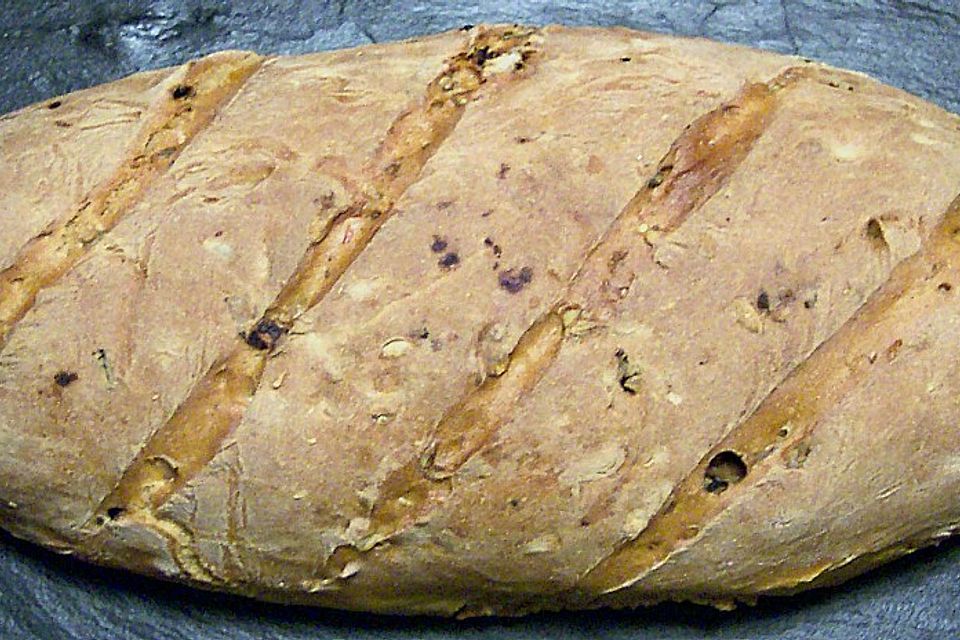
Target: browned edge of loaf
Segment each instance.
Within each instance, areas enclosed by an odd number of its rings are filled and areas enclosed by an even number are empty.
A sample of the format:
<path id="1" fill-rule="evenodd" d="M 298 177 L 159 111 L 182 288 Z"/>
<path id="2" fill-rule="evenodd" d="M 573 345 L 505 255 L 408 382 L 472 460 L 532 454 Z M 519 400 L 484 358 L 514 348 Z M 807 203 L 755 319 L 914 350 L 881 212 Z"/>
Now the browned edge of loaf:
<path id="1" fill-rule="evenodd" d="M 393 215 L 396 202 L 420 176 L 424 166 L 455 128 L 470 101 L 476 98 L 488 81 L 489 61 L 512 54 L 518 59 L 509 76 L 520 78 L 537 59 L 538 29 L 512 26 L 477 28 L 465 49 L 446 61 L 440 73 L 429 84 L 422 99 L 397 118 L 391 125 L 376 155 L 361 174 L 373 177 L 352 202 L 319 230 L 283 288 L 252 328 L 238 339 L 232 351 L 210 368 L 168 420 L 146 442 L 109 495 L 102 501 L 84 527 L 83 555 L 97 557 L 98 535 L 107 521 L 125 518 L 146 523 L 167 535 L 172 554 L 185 575 L 201 582 L 216 583 L 221 580 L 203 566 L 190 544 L 190 534 L 177 524 L 157 517 L 156 511 L 209 463 L 241 420 L 260 383 L 267 360 L 293 327 L 297 319 L 319 303 L 372 240 L 386 221 Z"/>
<path id="2" fill-rule="evenodd" d="M 913 293 L 926 287 L 936 287 L 944 273 L 960 271 L 960 196 L 957 195 L 921 250 L 895 267 L 887 281 L 870 296 L 853 317 L 823 343 L 762 401 L 758 408 L 710 450 L 673 490 L 666 502 L 638 536 L 622 544 L 581 577 L 572 596 L 574 600 L 592 599 L 628 588 L 691 543 L 736 495 L 763 480 L 764 460 L 775 456 L 784 463 L 799 455 L 822 414 L 836 404 L 860 382 L 878 356 L 883 358 L 889 347 L 875 328 L 891 321 L 888 310 L 910 301 Z M 828 584 L 831 571 L 846 577 L 935 541 L 933 534 L 881 551 L 847 565 L 826 564 L 795 575 L 773 573 L 754 589 L 759 593 L 793 592 L 819 584 Z M 718 479 L 718 468 L 723 460 L 740 460 L 745 468 Z M 720 480 L 720 491 L 706 491 L 707 486 Z"/>
<path id="3" fill-rule="evenodd" d="M 149 189 L 173 164 L 183 151 L 213 120 L 220 109 L 229 102 L 265 60 L 256 54 L 244 52 L 225 52 L 188 63 L 181 73 L 173 73 L 166 92 L 154 106 L 132 144 L 127 157 L 114 173 L 93 189 L 78 206 L 29 241 L 18 253 L 12 264 L 0 273 L 0 350 L 4 346 L 15 327 L 33 306 L 40 291 L 53 285 L 85 257 L 104 235 L 119 224 L 138 203 Z"/>

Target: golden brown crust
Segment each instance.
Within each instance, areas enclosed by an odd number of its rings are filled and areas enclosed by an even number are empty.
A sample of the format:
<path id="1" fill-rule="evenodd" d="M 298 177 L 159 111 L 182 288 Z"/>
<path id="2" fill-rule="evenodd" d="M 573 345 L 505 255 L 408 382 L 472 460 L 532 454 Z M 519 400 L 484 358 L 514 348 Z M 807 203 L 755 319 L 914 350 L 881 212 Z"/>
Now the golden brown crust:
<path id="1" fill-rule="evenodd" d="M 230 99 L 260 65 L 260 59 L 256 55 L 222 53 L 187 65 L 181 74 L 176 74 L 147 117 L 130 148 L 127 158 L 116 170 L 99 184 L 65 217 L 61 217 L 35 236 L 19 251 L 12 263 L 0 273 L 0 348 L 4 345 L 8 335 L 33 305 L 40 290 L 48 287 L 79 262 L 106 233 L 116 226 L 140 199 L 156 178 L 173 164 L 184 148 L 213 118 L 218 108 Z"/>
<path id="2" fill-rule="evenodd" d="M 267 358 L 280 347 L 296 321 L 321 301 L 394 213 L 396 201 L 418 177 L 425 163 L 456 126 L 468 101 L 479 91 L 489 72 L 485 57 L 519 55 L 520 64 L 528 64 L 534 53 L 533 30 L 509 28 L 482 31 L 463 52 L 452 58 L 430 84 L 420 104 L 403 113 L 392 126 L 369 168 L 362 172 L 373 177 L 367 191 L 331 218 L 327 219 L 319 234 L 312 239 L 297 267 L 260 319 L 238 339 L 231 353 L 213 365 L 169 419 L 147 441 L 116 486 L 95 511 L 93 527 L 101 527 L 108 519 L 137 518 L 140 510 L 155 512 L 207 465 L 242 418 L 248 404 L 260 384 Z"/>
<path id="3" fill-rule="evenodd" d="M 639 536 L 622 545 L 578 580 L 577 588 L 591 594 L 607 594 L 633 586 L 700 535 L 703 529 L 729 508 L 729 501 L 765 480 L 763 471 L 770 468 L 802 469 L 812 452 L 811 438 L 819 423 L 856 389 L 862 387 L 868 374 L 897 359 L 904 340 L 900 335 L 916 315 L 932 316 L 950 305 L 946 299 L 960 268 L 960 245 L 955 236 L 960 227 L 960 196 L 956 198 L 930 235 L 927 246 L 896 266 L 887 280 L 843 326 L 796 367 L 733 431 L 711 448 L 687 477 L 677 485 L 659 512 L 650 520 Z M 762 592 L 798 583 L 797 577 L 779 576 L 768 567 L 762 581 L 753 579 L 750 590 Z M 743 467 L 733 470 L 730 478 L 718 478 L 711 470 L 724 460 Z M 825 566 L 806 571 L 801 581 L 811 580 L 837 562 L 825 562 Z M 773 455 L 773 462 L 764 462 Z"/>
<path id="4" fill-rule="evenodd" d="M 4 218 L 4 230 L 0 240 L 0 270 L 8 268 L 22 246 L 48 226 L 59 216 L 76 209 L 92 188 L 108 179 L 125 159 L 130 140 L 150 106 L 163 91 L 164 82 L 172 72 L 168 69 L 137 74 L 120 81 L 47 101 L 0 117 L 0 146 L 3 150 L 4 184 L 5 190 L 0 196 Z"/>
<path id="5" fill-rule="evenodd" d="M 956 292 L 960 119 L 860 75 L 744 48 L 614 29 L 482 27 L 418 41 L 268 61 L 233 53 L 210 69 L 243 66 L 243 75 L 188 97 L 208 102 L 160 164 L 91 163 L 78 180 L 90 193 L 56 201 L 34 218 L 61 227 L 103 192 L 108 222 L 58 255 L 16 230 L 1 237 L 8 295 L 0 305 L 6 340 L 0 366 L 0 520 L 16 534 L 108 564 L 263 598 L 369 610 L 471 615 L 687 599 L 719 605 L 826 583 L 943 536 L 960 524 L 953 373 Z M 150 89 L 158 106 L 137 130 L 127 127 L 129 159 L 169 117 L 160 89 Z M 168 92 L 192 67 L 88 91 L 89 100 L 164 80 Z M 16 118 L 0 123 L 17 140 Z"/>

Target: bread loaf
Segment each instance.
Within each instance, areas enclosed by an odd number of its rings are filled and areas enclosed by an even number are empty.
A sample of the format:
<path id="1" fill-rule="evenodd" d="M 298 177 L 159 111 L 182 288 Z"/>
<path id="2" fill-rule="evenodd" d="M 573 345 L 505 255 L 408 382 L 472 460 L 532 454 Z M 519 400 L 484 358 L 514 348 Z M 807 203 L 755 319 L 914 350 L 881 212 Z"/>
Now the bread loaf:
<path id="1" fill-rule="evenodd" d="M 227 51 L 172 69 L 153 71 L 29 107 L 0 119 L 0 525 L 18 536 L 89 561 L 263 599 L 381 612 L 480 615 L 688 600 L 720 606 L 830 584 L 951 534 L 960 518 L 960 117 L 864 76 L 791 57 L 705 41 L 612 29 L 481 26 L 412 41 L 290 58 Z"/>

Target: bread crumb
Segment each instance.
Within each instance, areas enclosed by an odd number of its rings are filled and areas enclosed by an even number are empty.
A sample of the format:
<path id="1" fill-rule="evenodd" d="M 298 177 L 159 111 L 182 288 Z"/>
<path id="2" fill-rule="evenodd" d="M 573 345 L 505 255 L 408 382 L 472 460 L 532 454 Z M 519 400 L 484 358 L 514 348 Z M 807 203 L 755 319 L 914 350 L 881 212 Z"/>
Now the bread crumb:
<path id="1" fill-rule="evenodd" d="M 317 593 L 326 590 L 334 589 L 335 587 L 331 585 L 332 581 L 328 579 L 319 579 L 315 580 L 305 580 L 300 583 L 303 590 L 309 593 Z"/>
<path id="2" fill-rule="evenodd" d="M 612 443 L 605 448 L 582 455 L 568 463 L 567 467 L 558 476 L 559 482 L 563 485 L 572 487 L 574 496 L 579 496 L 582 484 L 597 481 L 617 473 L 625 462 L 627 453 L 625 448 L 617 443 Z"/>
<path id="3" fill-rule="evenodd" d="M 742 297 L 738 297 L 733 302 L 732 306 L 736 319 L 737 323 L 753 333 L 759 334 L 763 332 L 763 321 L 755 306 L 748 300 Z"/>
<path id="4" fill-rule="evenodd" d="M 378 285 L 375 279 L 361 279 L 342 286 L 340 290 L 353 300 L 359 302 L 365 302 L 376 298 Z"/>
<path id="5" fill-rule="evenodd" d="M 358 541 L 365 535 L 370 526 L 370 519 L 365 517 L 355 517 L 350 520 L 346 529 L 343 535 L 349 540 Z"/>
<path id="6" fill-rule="evenodd" d="M 207 238 L 202 244 L 205 250 L 218 256 L 224 259 L 230 259 L 233 255 L 233 249 L 231 245 L 221 240 L 214 238 Z"/>
<path id="7" fill-rule="evenodd" d="M 840 161 L 852 161 L 860 158 L 863 154 L 862 150 L 857 144 L 852 143 L 834 145 L 832 149 L 834 156 Z"/>
<path id="8" fill-rule="evenodd" d="M 483 74 L 485 77 L 510 72 L 518 68 L 517 64 L 522 66 L 523 60 L 521 51 L 512 51 L 512 52 L 489 59 L 483 64 Z"/>
<path id="9" fill-rule="evenodd" d="M 338 578 L 345 579 L 357 574 L 359 571 L 360 563 L 356 561 L 351 561 L 346 563 L 341 571 L 338 575 Z"/>
<path id="10" fill-rule="evenodd" d="M 380 357 L 386 359 L 395 359 L 403 356 L 410 350 L 412 346 L 410 342 L 403 338 L 392 338 L 382 345 L 381 350 Z"/>
<path id="11" fill-rule="evenodd" d="M 627 514 L 626 518 L 623 525 L 623 531 L 632 536 L 644 529 L 649 521 L 650 517 L 649 511 L 645 508 L 636 509 Z"/>
<path id="12" fill-rule="evenodd" d="M 561 320 L 564 330 L 564 335 L 578 338 L 585 335 L 598 328 L 599 324 L 586 316 L 583 310 L 578 307 L 568 307 L 561 312 Z"/>
<path id="13" fill-rule="evenodd" d="M 912 133 L 910 139 L 919 144 L 929 146 L 939 146 L 948 147 L 949 144 L 946 140 L 936 139 L 920 133 Z"/>
<path id="14" fill-rule="evenodd" d="M 657 227 L 648 227 L 647 231 L 642 232 L 643 238 L 645 243 L 652 248 L 656 248 L 658 242 L 661 238 L 663 234 Z"/>
<path id="15" fill-rule="evenodd" d="M 549 533 L 536 538 L 526 543 L 523 548 L 523 552 L 530 555 L 553 551 L 559 548 L 561 542 L 560 538 L 557 534 Z"/>
<path id="16" fill-rule="evenodd" d="M 279 389 L 282 385 L 287 375 L 287 371 L 283 371 L 271 384 L 271 387 L 275 390 Z"/>
<path id="17" fill-rule="evenodd" d="M 500 377 L 508 370 L 511 362 L 509 354 L 501 357 L 494 362 L 488 369 L 487 374 L 493 377 Z"/>
<path id="18" fill-rule="evenodd" d="M 582 315 L 582 310 L 577 307 L 570 307 L 565 309 L 561 313 L 561 319 L 563 327 L 566 329 L 573 325 Z"/>
<path id="19" fill-rule="evenodd" d="M 392 412 L 386 411 L 378 412 L 372 415 L 373 421 L 379 426 L 386 424 L 393 420 L 396 414 Z"/>

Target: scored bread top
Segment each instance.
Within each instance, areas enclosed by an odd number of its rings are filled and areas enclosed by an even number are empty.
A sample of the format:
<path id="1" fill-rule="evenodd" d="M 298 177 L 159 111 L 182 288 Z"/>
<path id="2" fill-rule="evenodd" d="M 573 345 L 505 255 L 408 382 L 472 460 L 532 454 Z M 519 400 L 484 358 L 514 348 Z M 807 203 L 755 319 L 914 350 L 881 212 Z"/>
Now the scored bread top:
<path id="1" fill-rule="evenodd" d="M 784 56 L 721 44 L 613 29 L 481 27 L 408 42 L 286 58 L 227 51 L 172 70 L 152 72 L 27 108 L 0 121 L 0 209 L 10 221 L 0 236 L 0 524 L 18 535 L 95 561 L 263 598 L 381 611 L 477 614 L 691 599 L 721 604 L 834 580 L 943 536 L 960 523 L 960 461 L 955 402 L 960 210 L 960 118 L 863 76 Z"/>

